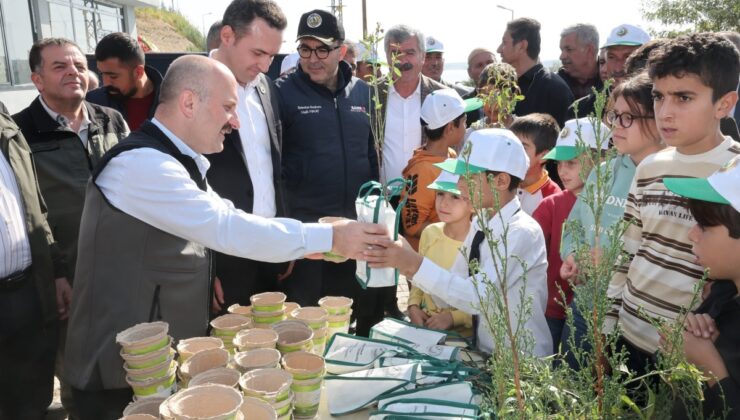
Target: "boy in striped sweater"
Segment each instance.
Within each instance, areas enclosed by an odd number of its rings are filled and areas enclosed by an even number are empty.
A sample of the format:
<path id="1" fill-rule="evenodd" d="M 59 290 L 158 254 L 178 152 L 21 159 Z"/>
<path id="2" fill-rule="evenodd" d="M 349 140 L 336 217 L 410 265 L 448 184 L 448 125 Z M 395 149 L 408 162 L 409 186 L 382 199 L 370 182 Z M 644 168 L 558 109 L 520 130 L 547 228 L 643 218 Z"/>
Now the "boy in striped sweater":
<path id="1" fill-rule="evenodd" d="M 692 246 L 687 234 L 695 222 L 685 199 L 668 190 L 662 180 L 668 177 L 707 177 L 740 152 L 740 145 L 720 132 L 720 120 L 728 115 L 738 99 L 736 89 L 740 68 L 740 57 L 732 44 L 717 35 L 703 33 L 678 37 L 657 48 L 649 57 L 648 72 L 654 84 L 653 91 L 655 119 L 661 136 L 668 146 L 672 146 L 645 159 L 638 167 L 628 195 L 624 218 L 630 225 L 623 237 L 625 256 L 616 270 L 609 285 L 608 296 L 614 300 L 613 310 L 607 315 L 606 330 L 610 332 L 618 320 L 621 327 L 620 345 L 628 352 L 627 367 L 638 375 L 646 372 L 653 364 L 652 356 L 658 348 L 659 337 L 652 320 L 674 320 L 683 308 L 690 304 L 695 286 L 704 274 L 691 252 Z"/>

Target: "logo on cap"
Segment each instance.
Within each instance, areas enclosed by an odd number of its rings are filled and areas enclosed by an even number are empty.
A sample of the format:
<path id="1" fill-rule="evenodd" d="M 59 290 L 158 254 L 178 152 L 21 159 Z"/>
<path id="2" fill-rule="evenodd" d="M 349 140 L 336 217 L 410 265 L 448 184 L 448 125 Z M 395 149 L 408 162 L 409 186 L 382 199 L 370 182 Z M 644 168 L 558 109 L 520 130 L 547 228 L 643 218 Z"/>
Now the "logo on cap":
<path id="1" fill-rule="evenodd" d="M 428 39 L 429 44 L 432 45 L 436 44 L 437 42 L 434 38 L 430 37 Z"/>
<path id="2" fill-rule="evenodd" d="M 564 138 L 568 136 L 570 132 L 568 127 L 564 127 L 561 131 L 560 134 L 560 138 Z"/>
<path id="3" fill-rule="evenodd" d="M 311 28 L 315 28 L 319 27 L 322 23 L 322 19 L 320 15 L 316 13 L 313 13 L 307 17 L 307 25 Z"/>
<path id="4" fill-rule="evenodd" d="M 627 28 L 626 27 L 622 27 L 617 31 L 616 35 L 621 37 L 625 36 L 628 32 Z"/>

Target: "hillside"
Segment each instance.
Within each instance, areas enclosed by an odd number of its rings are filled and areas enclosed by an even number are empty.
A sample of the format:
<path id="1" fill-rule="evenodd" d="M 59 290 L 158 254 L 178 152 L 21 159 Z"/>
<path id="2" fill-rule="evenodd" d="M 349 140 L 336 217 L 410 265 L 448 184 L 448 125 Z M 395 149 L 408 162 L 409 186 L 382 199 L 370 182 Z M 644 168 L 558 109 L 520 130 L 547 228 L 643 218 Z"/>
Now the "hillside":
<path id="1" fill-rule="evenodd" d="M 199 30 L 195 27 L 183 16 L 179 13 L 164 9 L 148 8 L 139 8 L 135 10 L 138 34 L 146 40 L 152 47 L 152 51 L 165 52 L 179 52 L 204 51 L 204 40 Z"/>

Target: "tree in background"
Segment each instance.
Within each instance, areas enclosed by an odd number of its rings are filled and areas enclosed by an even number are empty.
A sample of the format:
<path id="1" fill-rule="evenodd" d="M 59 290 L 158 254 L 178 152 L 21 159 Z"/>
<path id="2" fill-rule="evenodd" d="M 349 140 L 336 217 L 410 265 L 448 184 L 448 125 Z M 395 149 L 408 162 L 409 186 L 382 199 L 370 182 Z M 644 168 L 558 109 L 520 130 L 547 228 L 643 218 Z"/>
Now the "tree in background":
<path id="1" fill-rule="evenodd" d="M 689 32 L 724 31 L 740 31 L 740 1 L 736 0 L 642 0 L 642 12 L 644 17 L 649 20 L 658 22 L 663 26 L 674 29 L 655 31 L 658 36 L 671 37 L 681 33 Z"/>

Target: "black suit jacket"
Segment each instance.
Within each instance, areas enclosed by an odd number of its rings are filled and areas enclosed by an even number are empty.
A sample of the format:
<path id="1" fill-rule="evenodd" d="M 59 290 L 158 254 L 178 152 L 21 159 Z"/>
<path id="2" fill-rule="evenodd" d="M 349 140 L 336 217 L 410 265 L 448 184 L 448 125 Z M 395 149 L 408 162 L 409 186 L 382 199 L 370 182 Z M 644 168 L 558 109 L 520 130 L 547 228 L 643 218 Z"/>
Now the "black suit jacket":
<path id="1" fill-rule="evenodd" d="M 249 213 L 253 212 L 254 194 L 253 186 L 246 163 L 244 151 L 238 130 L 234 130 L 224 139 L 224 148 L 222 152 L 206 156 L 211 164 L 207 174 L 208 183 L 221 197 L 229 199 L 238 208 Z M 277 216 L 282 217 L 286 216 L 281 168 L 282 130 L 277 99 L 272 82 L 266 75 L 260 73 L 258 84 L 256 88 L 266 116 L 270 140 Z"/>
<path id="2" fill-rule="evenodd" d="M 254 190 L 245 159 L 242 144 L 238 130 L 234 130 L 225 137 L 223 151 L 206 156 L 211 165 L 207 173 L 207 180 L 212 189 L 222 197 L 232 201 L 236 208 L 252 214 L 254 202 Z M 254 261 L 214 252 L 216 274 L 222 282 L 227 307 L 231 303 L 249 304 L 249 295 L 276 289 L 275 273 L 280 272 L 280 267 L 269 270 L 262 267 Z M 270 140 L 273 172 L 273 183 L 275 191 L 276 213 L 278 217 L 287 216 L 284 195 L 284 189 L 281 174 L 282 131 L 277 98 L 272 81 L 261 73 L 256 88 L 266 116 Z"/>

